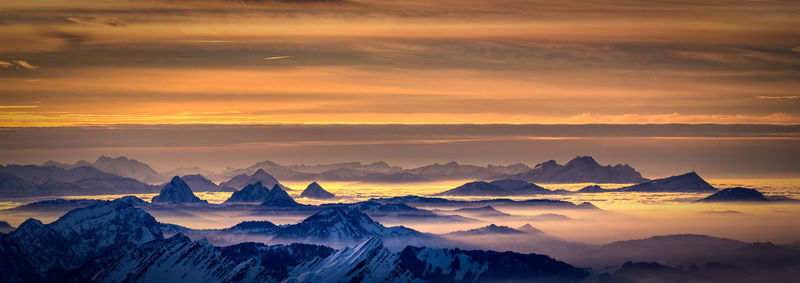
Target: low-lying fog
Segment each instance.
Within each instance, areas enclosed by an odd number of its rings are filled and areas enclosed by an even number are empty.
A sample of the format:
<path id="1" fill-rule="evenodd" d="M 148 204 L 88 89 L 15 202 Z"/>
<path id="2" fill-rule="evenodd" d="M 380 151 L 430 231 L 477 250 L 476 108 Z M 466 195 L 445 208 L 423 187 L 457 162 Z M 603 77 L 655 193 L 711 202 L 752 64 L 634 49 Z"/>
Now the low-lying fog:
<path id="1" fill-rule="evenodd" d="M 586 194 L 547 195 L 534 198 L 560 199 L 576 203 L 590 201 L 602 210 L 527 209 L 503 207 L 495 208 L 512 216 L 488 216 L 453 212 L 454 207 L 418 207 L 433 210 L 438 214 L 457 214 L 478 220 L 474 222 L 445 223 L 441 222 L 413 222 L 406 219 L 380 219 L 381 223 L 387 226 L 401 225 L 425 232 L 444 233 L 481 227 L 490 224 L 518 227 L 528 223 L 542 231 L 547 238 L 541 239 L 596 244 L 668 234 L 703 234 L 751 242 L 796 243 L 800 237 L 800 204 L 793 202 L 782 202 L 751 204 L 732 203 L 724 204 L 692 203 L 706 194 L 682 193 L 599 193 Z M 161 222 L 176 224 L 195 229 L 210 229 L 230 227 L 242 221 L 267 220 L 276 224 L 292 224 L 300 221 L 309 215 L 268 215 L 247 210 L 193 210 L 172 209 L 168 210 L 147 210 Z M 428 195 L 458 186 L 465 181 L 449 181 L 432 183 L 402 184 L 320 183 L 325 189 L 338 195 L 334 202 L 353 202 L 371 198 L 410 195 Z M 711 184 L 719 188 L 739 186 L 756 188 L 768 195 L 782 195 L 800 199 L 800 180 L 710 180 Z M 535 253 L 543 243 L 527 236 L 520 238 L 516 236 L 485 238 L 478 237 L 458 239 L 463 241 L 478 243 L 485 248 Z M 0 211 L 0 218 L 16 226 L 28 218 L 35 218 L 47 223 L 55 220 L 69 209 L 26 212 L 8 210 Z M 307 204 L 319 204 L 324 202 L 298 197 L 306 184 L 286 182 L 292 190 L 288 192 L 299 202 Z M 212 203 L 220 203 L 229 197 L 231 193 L 219 192 L 197 192 L 197 196 Z M 7 208 L 52 197 L 5 200 L 0 203 L 0 208 Z M 545 185 L 548 189 L 576 190 L 588 184 Z M 115 194 L 83 197 L 64 197 L 71 199 L 83 198 L 112 199 L 121 197 Z M 619 184 L 601 184 L 605 189 L 624 186 Z M 154 194 L 144 194 L 137 197 L 149 200 Z M 528 199 L 531 197 L 515 197 L 512 199 Z"/>

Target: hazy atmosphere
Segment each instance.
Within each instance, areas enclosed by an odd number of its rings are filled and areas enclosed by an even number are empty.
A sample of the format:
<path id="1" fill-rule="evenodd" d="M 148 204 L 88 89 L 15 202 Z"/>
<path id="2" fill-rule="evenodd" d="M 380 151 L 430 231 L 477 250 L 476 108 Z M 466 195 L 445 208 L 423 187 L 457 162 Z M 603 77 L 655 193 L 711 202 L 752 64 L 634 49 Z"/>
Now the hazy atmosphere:
<path id="1" fill-rule="evenodd" d="M 608 283 L 797 282 L 800 272 L 800 5 L 797 1 L 764 1 L 318 0 L 0 0 L 0 282 L 250 283 L 563 282 Z"/>

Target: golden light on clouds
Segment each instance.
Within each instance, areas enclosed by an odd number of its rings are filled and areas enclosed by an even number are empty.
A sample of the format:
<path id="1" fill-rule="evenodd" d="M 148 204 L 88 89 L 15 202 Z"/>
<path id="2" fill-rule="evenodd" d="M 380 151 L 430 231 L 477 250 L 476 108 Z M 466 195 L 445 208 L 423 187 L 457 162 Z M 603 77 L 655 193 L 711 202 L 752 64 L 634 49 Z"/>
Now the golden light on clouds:
<path id="1" fill-rule="evenodd" d="M 797 6 L 783 1 L 734 5 L 724 1 L 697 3 L 648 3 L 633 1 L 562 2 L 536 1 L 314 1 L 306 3 L 203 1 L 188 3 L 172 1 L 117 1 L 74 3 L 66 1 L 15 2 L 0 13 L 6 23 L 0 27 L 0 105 L 37 105 L 29 108 L 0 107 L 0 126 L 51 126 L 156 123 L 194 124 L 345 123 L 351 124 L 438 123 L 756 123 L 799 124 L 800 57 Z"/>

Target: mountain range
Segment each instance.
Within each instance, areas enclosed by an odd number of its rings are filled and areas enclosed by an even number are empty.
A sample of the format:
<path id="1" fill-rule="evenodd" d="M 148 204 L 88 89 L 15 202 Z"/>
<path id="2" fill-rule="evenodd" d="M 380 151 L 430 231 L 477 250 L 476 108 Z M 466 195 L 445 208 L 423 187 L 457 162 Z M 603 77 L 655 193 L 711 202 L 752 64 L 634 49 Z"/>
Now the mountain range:
<path id="1" fill-rule="evenodd" d="M 310 244 L 268 245 L 257 243 L 243 243 L 222 247 L 214 246 L 204 239 L 193 241 L 181 233 L 165 239 L 161 231 L 163 226 L 147 213 L 125 201 L 114 200 L 72 210 L 54 222 L 46 225 L 31 218 L 9 234 L 0 234 L 0 278 L 4 282 L 84 281 L 103 282 L 277 282 L 465 282 L 519 279 L 564 279 L 577 280 L 587 276 L 588 272 L 543 255 L 424 247 L 411 247 L 407 245 L 436 243 L 434 236 L 399 227 L 384 227 L 354 210 L 328 209 L 297 224 L 281 228 L 276 236 L 279 240 L 298 241 L 310 240 L 345 245 L 338 251 L 325 246 Z M 383 242 L 392 239 L 397 242 L 395 253 Z M 241 224 L 231 228 L 249 226 L 253 225 Z"/>
<path id="2" fill-rule="evenodd" d="M 288 181 L 349 181 L 386 183 L 422 182 L 436 180 L 456 180 L 515 179 L 541 183 L 581 183 L 585 182 L 604 183 L 640 183 L 646 181 L 636 170 L 625 164 L 610 166 L 599 165 L 591 156 L 579 156 L 561 166 L 552 160 L 538 164 L 533 168 L 521 163 L 506 165 L 493 165 L 481 166 L 462 164 L 456 162 L 438 163 L 412 168 L 406 168 L 390 165 L 383 161 L 371 163 L 350 162 L 310 165 L 282 165 L 268 160 L 256 163 L 246 168 L 230 168 L 217 172 L 196 167 L 182 167 L 158 173 L 145 163 L 125 157 L 112 158 L 101 155 L 95 162 L 80 161 L 70 164 L 53 161 L 46 162 L 41 166 L 55 166 L 67 170 L 79 167 L 93 167 L 105 172 L 142 181 L 149 184 L 163 183 L 169 179 L 163 176 L 201 175 L 216 182 L 228 182 L 240 175 L 253 175 L 261 169 L 278 179 Z M 236 182 L 227 186 L 239 189 L 254 182 Z M 267 180 L 261 180 L 268 187 L 274 186 Z"/>

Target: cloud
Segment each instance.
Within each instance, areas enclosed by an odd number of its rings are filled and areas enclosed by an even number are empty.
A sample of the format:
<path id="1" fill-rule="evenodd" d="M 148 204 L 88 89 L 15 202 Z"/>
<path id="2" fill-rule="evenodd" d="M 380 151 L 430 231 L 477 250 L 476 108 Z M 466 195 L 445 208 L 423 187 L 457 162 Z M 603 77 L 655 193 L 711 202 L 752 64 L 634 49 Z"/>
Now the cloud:
<path id="1" fill-rule="evenodd" d="M 13 109 L 30 108 L 37 108 L 40 106 L 32 105 L 0 105 L 0 109 Z"/>
<path id="2" fill-rule="evenodd" d="M 796 53 L 800 53 L 800 46 L 795 46 L 797 47 L 792 48 L 792 51 Z"/>
<path id="3" fill-rule="evenodd" d="M 27 61 L 23 60 L 19 60 L 13 59 L 14 60 L 4 61 L 0 61 L 0 68 L 4 69 L 21 70 L 25 69 L 26 70 L 35 70 L 39 68 L 39 67 L 32 64 Z"/>
<path id="4" fill-rule="evenodd" d="M 115 28 L 128 26 L 126 22 L 120 18 L 116 17 L 70 17 L 66 19 L 75 23 L 90 25 L 105 26 L 115 27 Z"/>
<path id="5" fill-rule="evenodd" d="M 272 60 L 287 59 L 293 57 L 291 56 L 274 56 L 272 57 L 265 57 L 264 60 Z"/>
<path id="6" fill-rule="evenodd" d="M 800 100 L 800 96 L 756 96 L 757 99 L 762 100 L 781 101 L 779 102 L 788 101 L 796 101 Z"/>

